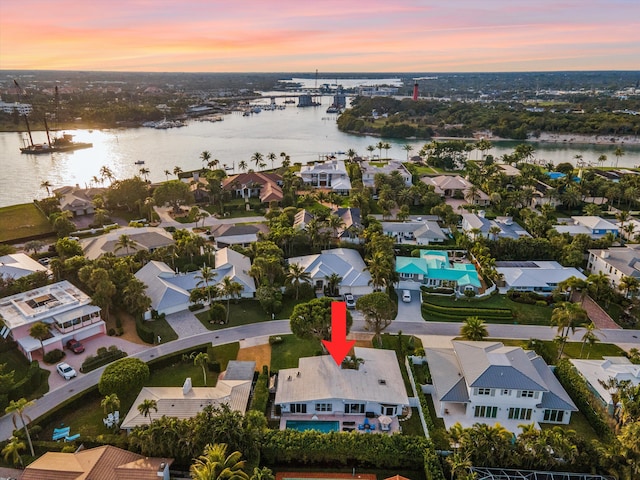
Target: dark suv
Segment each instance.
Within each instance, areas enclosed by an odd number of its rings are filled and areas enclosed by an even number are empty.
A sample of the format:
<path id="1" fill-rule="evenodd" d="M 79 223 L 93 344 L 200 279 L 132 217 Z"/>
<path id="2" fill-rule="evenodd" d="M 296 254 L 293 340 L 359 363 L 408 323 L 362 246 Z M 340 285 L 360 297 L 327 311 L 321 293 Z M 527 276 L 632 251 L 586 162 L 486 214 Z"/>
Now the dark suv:
<path id="1" fill-rule="evenodd" d="M 68 341 L 66 345 L 68 349 L 72 351 L 73 353 L 78 354 L 82 353 L 85 351 L 85 347 L 78 341 L 74 339 L 72 339 Z"/>

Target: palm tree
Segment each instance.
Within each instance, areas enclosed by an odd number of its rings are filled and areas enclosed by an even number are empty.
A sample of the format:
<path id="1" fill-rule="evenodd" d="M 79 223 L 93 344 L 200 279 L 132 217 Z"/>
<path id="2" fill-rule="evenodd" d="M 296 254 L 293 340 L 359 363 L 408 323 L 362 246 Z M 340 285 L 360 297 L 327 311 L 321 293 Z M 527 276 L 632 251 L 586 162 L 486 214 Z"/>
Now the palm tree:
<path id="1" fill-rule="evenodd" d="M 100 404 L 103 408 L 104 413 L 106 414 L 110 412 L 112 413 L 116 410 L 119 409 L 121 404 L 118 395 L 114 393 L 107 395 L 102 399 Z"/>
<path id="2" fill-rule="evenodd" d="M 257 152 L 255 152 L 251 157 L 251 162 L 252 160 L 255 164 L 257 168 L 258 167 L 262 164 L 263 156 L 261 153 Z"/>
<path id="3" fill-rule="evenodd" d="M 207 379 L 206 370 L 208 365 L 209 359 L 209 355 L 205 352 L 193 352 L 190 356 L 193 360 L 195 366 L 199 366 L 202 368 L 204 385 L 206 388 L 207 384 Z"/>
<path id="4" fill-rule="evenodd" d="M 244 172 L 245 172 L 248 167 L 247 162 L 243 160 L 241 160 L 238 165 L 240 169 Z"/>
<path id="5" fill-rule="evenodd" d="M 157 401 L 152 399 L 144 399 L 137 407 L 138 411 L 146 418 L 148 415 L 151 424 L 152 419 L 151 416 L 151 410 L 153 410 L 157 413 L 158 410 Z"/>
<path id="6" fill-rule="evenodd" d="M 386 158 L 389 159 L 388 152 L 391 148 L 391 147 L 390 143 L 386 142 L 384 142 L 382 148 L 385 150 Z"/>
<path id="7" fill-rule="evenodd" d="M 211 158 L 212 154 L 208 151 L 206 150 L 202 152 L 201 151 L 200 158 L 203 164 L 203 166 L 208 163 Z"/>
<path id="8" fill-rule="evenodd" d="M 43 341 L 49 338 L 51 334 L 50 333 L 49 326 L 40 320 L 39 322 L 33 323 L 29 330 L 29 335 L 36 339 L 40 340 L 42 351 L 42 356 L 45 354 Z"/>
<path id="9" fill-rule="evenodd" d="M 20 455 L 20 451 L 26 449 L 25 443 L 17 437 L 11 436 L 10 440 L 2 450 L 2 454 L 5 461 L 8 463 L 10 458 L 14 465 L 18 463 L 21 465 L 23 465 L 22 459 Z"/>
<path id="10" fill-rule="evenodd" d="M 119 251 L 124 248 L 128 256 L 130 253 L 130 249 L 137 250 L 137 244 L 129 235 L 123 234 L 119 236 L 118 240 L 115 245 L 114 252 L 115 254 Z"/>
<path id="11" fill-rule="evenodd" d="M 17 419 L 19 418 L 23 426 L 27 439 L 30 448 L 31 456 L 35 457 L 32 441 L 27 427 L 27 423 L 31 422 L 31 418 L 24 413 L 25 409 L 35 404 L 35 401 L 28 401 L 24 398 L 20 398 L 18 401 L 11 400 L 10 404 L 5 409 L 5 413 L 13 415 L 12 419 L 14 427 L 17 429 Z"/>
<path id="12" fill-rule="evenodd" d="M 406 160 L 408 163 L 409 159 L 409 155 L 413 148 L 411 145 L 407 144 L 406 144 L 401 148 L 406 151 Z"/>
<path id="13" fill-rule="evenodd" d="M 551 319 L 551 324 L 557 326 L 558 338 L 560 342 L 560 347 L 558 355 L 558 359 L 561 358 L 567 341 L 569 331 L 574 332 L 577 324 L 587 319 L 588 318 L 585 310 L 578 303 L 565 302 L 559 307 L 554 308 Z"/>
<path id="14" fill-rule="evenodd" d="M 366 147 L 366 149 L 369 153 L 369 157 L 371 158 L 371 155 L 373 151 L 374 151 L 376 147 L 372 145 L 370 145 Z"/>
<path id="15" fill-rule="evenodd" d="M 168 176 L 172 173 L 168 170 L 166 169 L 165 168 L 164 173 L 166 177 L 167 182 L 168 180 Z"/>
<path id="16" fill-rule="evenodd" d="M 481 341 L 488 336 L 488 331 L 484 322 L 476 316 L 466 318 L 460 330 L 460 334 L 464 339 L 472 341 Z"/>
<path id="17" fill-rule="evenodd" d="M 195 277 L 196 280 L 199 280 L 196 285 L 199 286 L 204 284 L 207 291 L 208 297 L 208 303 L 211 304 L 211 293 L 209 287 L 209 282 L 215 278 L 216 274 L 215 270 L 207 266 L 203 266 Z"/>
<path id="18" fill-rule="evenodd" d="M 602 167 L 606 161 L 607 160 L 607 156 L 606 154 L 602 154 L 598 157 L 597 161 L 599 166 Z"/>
<path id="19" fill-rule="evenodd" d="M 625 292 L 625 296 L 629 297 L 630 293 L 632 298 L 636 294 L 640 288 L 640 280 L 635 277 L 623 275 L 618 286 L 619 289 Z"/>
<path id="20" fill-rule="evenodd" d="M 581 359 L 583 355 L 583 350 L 586 343 L 589 343 L 589 349 L 587 359 L 589 358 L 590 354 L 591 347 L 599 340 L 597 336 L 594 331 L 597 330 L 597 326 L 592 322 L 585 327 L 585 332 L 582 338 L 582 343 L 580 355 Z"/>
<path id="21" fill-rule="evenodd" d="M 275 153 L 271 152 L 267 154 L 267 159 L 271 161 L 272 167 L 273 170 L 274 168 L 274 164 L 277 157 Z"/>
<path id="22" fill-rule="evenodd" d="M 150 174 L 150 170 L 147 168 L 144 167 L 139 169 L 139 173 L 144 177 L 147 182 L 148 180 L 148 175 Z"/>
<path id="23" fill-rule="evenodd" d="M 342 281 L 342 277 L 340 276 L 336 273 L 332 273 L 331 275 L 325 276 L 325 280 L 327 283 L 328 291 L 330 296 L 334 296 L 336 293 L 337 288 L 341 281 Z"/>
<path id="24" fill-rule="evenodd" d="M 286 277 L 286 281 L 295 287 L 296 293 L 295 299 L 298 300 L 299 298 L 299 288 L 302 283 L 309 283 L 311 279 L 310 273 L 306 271 L 304 267 L 297 263 L 291 263 L 288 267 L 288 271 Z"/>
<path id="25" fill-rule="evenodd" d="M 200 455 L 190 467 L 190 475 L 193 480 L 249 480 L 249 475 L 243 470 L 245 466 L 245 461 L 240 460 L 242 453 L 235 451 L 227 456 L 226 452 L 227 448 L 226 444 L 223 443 L 219 444 L 207 444 L 204 449 L 203 455 Z"/>
<path id="26" fill-rule="evenodd" d="M 230 301 L 231 297 L 239 297 L 243 291 L 243 287 L 239 282 L 233 281 L 229 276 L 225 276 L 222 280 L 221 285 L 221 294 L 227 298 L 227 302 L 226 323 L 230 322 L 229 321 L 229 311 Z"/>
<path id="27" fill-rule="evenodd" d="M 618 166 L 619 158 L 625 155 L 625 152 L 623 148 L 619 146 L 614 150 L 614 156 L 616 157 L 616 161 L 615 165 L 616 167 Z"/>
<path id="28" fill-rule="evenodd" d="M 177 177 L 179 178 L 179 175 L 184 172 L 183 171 L 181 167 L 177 166 L 175 166 L 173 170 L 173 174 Z"/>
<path id="29" fill-rule="evenodd" d="M 384 147 L 385 143 L 381 141 L 376 144 L 376 148 L 380 149 L 379 150 L 379 158 L 382 158 L 381 154 L 382 150 Z"/>
<path id="30" fill-rule="evenodd" d="M 103 180 L 108 179 L 109 179 L 112 184 L 115 178 L 114 174 L 110 168 L 106 166 L 102 166 L 100 169 L 100 175 Z"/>
<path id="31" fill-rule="evenodd" d="M 50 196 L 50 189 L 52 186 L 51 182 L 49 180 L 45 180 L 41 182 L 40 186 L 41 188 L 45 188 L 47 192 L 47 195 Z"/>

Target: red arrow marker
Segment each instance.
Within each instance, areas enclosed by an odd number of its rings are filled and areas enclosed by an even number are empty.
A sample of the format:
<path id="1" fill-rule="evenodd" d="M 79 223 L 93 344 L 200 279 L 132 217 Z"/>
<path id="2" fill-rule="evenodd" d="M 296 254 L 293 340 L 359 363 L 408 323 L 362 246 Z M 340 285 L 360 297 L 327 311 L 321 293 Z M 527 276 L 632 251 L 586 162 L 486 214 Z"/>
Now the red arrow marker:
<path id="1" fill-rule="evenodd" d="M 349 341 L 346 340 L 346 329 L 347 325 L 346 316 L 346 302 L 331 302 L 331 309 L 332 318 L 331 327 L 331 341 L 323 340 L 324 345 L 333 358 L 337 365 L 341 365 L 342 362 L 355 343 L 355 340 Z"/>

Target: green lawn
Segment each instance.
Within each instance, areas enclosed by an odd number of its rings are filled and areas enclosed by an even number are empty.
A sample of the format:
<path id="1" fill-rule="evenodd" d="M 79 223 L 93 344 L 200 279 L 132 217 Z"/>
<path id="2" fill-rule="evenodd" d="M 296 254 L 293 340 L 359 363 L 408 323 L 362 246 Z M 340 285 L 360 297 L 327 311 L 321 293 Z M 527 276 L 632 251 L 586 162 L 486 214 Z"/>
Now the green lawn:
<path id="1" fill-rule="evenodd" d="M 587 359 L 587 355 L 592 360 L 597 360 L 601 359 L 605 356 L 624 356 L 624 351 L 614 344 L 602 343 L 598 342 L 591 347 L 588 344 L 584 346 L 581 357 L 582 342 L 568 342 L 565 346 L 564 351 L 564 355 L 573 358 L 580 358 Z"/>
<path id="2" fill-rule="evenodd" d="M 551 429 L 557 426 L 561 428 L 576 431 L 577 435 L 588 442 L 592 440 L 600 440 L 600 439 L 589 423 L 584 415 L 580 412 L 573 412 L 571 416 L 571 420 L 568 426 L 566 425 L 561 425 L 544 423 L 540 423 L 540 427 L 543 429 Z"/>
<path id="3" fill-rule="evenodd" d="M 424 437 L 424 431 L 422 427 L 422 423 L 420 419 L 419 412 L 417 408 L 412 408 L 412 413 L 411 417 L 407 420 L 401 423 L 402 434 L 407 435 L 420 436 Z"/>
<path id="4" fill-rule="evenodd" d="M 272 344 L 271 357 L 271 371 L 276 372 L 282 369 L 289 368 L 296 368 L 298 365 L 298 359 L 304 357 L 319 355 L 322 350 L 319 341 L 315 339 L 300 339 L 293 335 L 281 335 L 282 342 Z"/>
<path id="5" fill-rule="evenodd" d="M 36 207 L 33 203 L 4 207 L 0 208 L 0 242 L 10 242 L 17 239 L 34 235 L 53 234 L 53 230 L 47 218 Z"/>
<path id="6" fill-rule="evenodd" d="M 482 308 L 504 308 L 509 309 L 514 313 L 514 318 L 508 322 L 530 325 L 550 325 L 550 321 L 553 309 L 547 306 L 541 306 L 524 304 L 511 301 L 504 295 L 494 295 L 487 299 L 480 299 L 472 300 L 462 299 L 456 300 L 452 298 L 433 295 L 423 294 L 424 299 L 430 303 L 446 307 L 472 307 L 478 310 L 477 316 L 482 319 Z M 428 320 L 445 321 L 460 321 L 460 320 L 443 317 L 437 315 L 430 312 Z M 506 323 L 495 320 L 491 320 L 486 323 Z"/>
<path id="7" fill-rule="evenodd" d="M 152 329 L 156 336 L 161 336 L 161 343 L 165 343 L 179 339 L 176 333 L 165 319 L 158 319 L 146 323 L 146 326 Z"/>
<path id="8" fill-rule="evenodd" d="M 196 316 L 205 327 L 210 330 L 217 330 L 230 327 L 273 320 L 270 316 L 266 313 L 257 300 L 249 299 L 240 299 L 237 303 L 233 300 L 230 301 L 229 308 L 229 323 L 224 325 L 216 324 L 210 324 L 208 317 L 208 310 L 197 311 Z M 299 303 L 306 302 L 303 300 L 296 300 L 292 298 L 284 298 L 281 312 L 275 315 L 275 319 L 286 319 L 290 317 L 294 307 Z M 223 304 L 226 309 L 227 302 L 223 300 Z"/>

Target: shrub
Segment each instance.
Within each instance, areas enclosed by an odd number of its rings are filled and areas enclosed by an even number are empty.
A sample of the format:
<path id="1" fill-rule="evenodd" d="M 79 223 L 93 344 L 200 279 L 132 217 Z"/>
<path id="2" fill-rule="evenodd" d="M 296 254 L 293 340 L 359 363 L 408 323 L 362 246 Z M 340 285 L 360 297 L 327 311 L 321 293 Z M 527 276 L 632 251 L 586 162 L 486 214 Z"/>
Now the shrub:
<path id="1" fill-rule="evenodd" d="M 39 388 L 42 380 L 42 372 L 37 361 L 32 361 L 25 377 L 19 381 L 15 383 L 7 395 L 10 400 L 17 400 L 23 397 L 27 397 L 32 393 Z"/>
<path id="2" fill-rule="evenodd" d="M 107 395 L 116 393 L 120 399 L 132 399 L 140 390 L 144 384 L 149 379 L 150 373 L 148 365 L 138 358 L 124 358 L 113 363 L 107 366 L 102 375 L 99 381 L 98 387 L 101 395 Z"/>
<path id="3" fill-rule="evenodd" d="M 269 379 L 268 370 L 265 374 L 265 368 L 263 368 L 263 372 L 259 375 L 254 389 L 254 395 L 251 404 L 251 410 L 258 411 L 262 413 L 266 413 L 267 405 L 269 397 L 268 385 Z"/>
<path id="4" fill-rule="evenodd" d="M 204 304 L 200 303 L 195 303 L 188 306 L 189 311 L 196 311 L 200 310 L 204 308 Z"/>
<path id="5" fill-rule="evenodd" d="M 46 353 L 43 358 L 44 362 L 48 364 L 53 364 L 59 362 L 65 356 L 65 352 L 59 349 L 55 349 Z"/>
<path id="6" fill-rule="evenodd" d="M 283 342 L 283 340 L 281 336 L 270 336 L 269 339 L 269 344 L 271 345 L 275 345 Z"/>
<path id="7" fill-rule="evenodd" d="M 99 348 L 95 356 L 89 355 L 84 361 L 80 369 L 83 374 L 119 359 L 127 356 L 126 352 L 121 351 L 115 346 L 110 346 L 109 349 L 102 347 Z"/>
<path id="8" fill-rule="evenodd" d="M 136 331 L 141 340 L 145 342 L 150 344 L 154 344 L 156 337 L 152 329 L 147 326 L 145 321 L 140 318 L 136 319 Z"/>
<path id="9" fill-rule="evenodd" d="M 222 303 L 216 302 L 211 305 L 208 315 L 209 323 L 223 323 L 226 319 L 226 308 Z"/>

